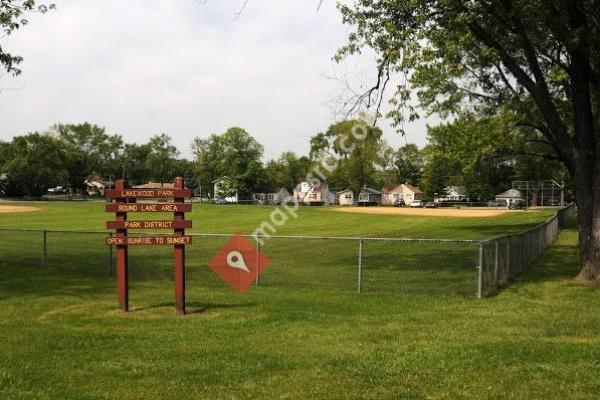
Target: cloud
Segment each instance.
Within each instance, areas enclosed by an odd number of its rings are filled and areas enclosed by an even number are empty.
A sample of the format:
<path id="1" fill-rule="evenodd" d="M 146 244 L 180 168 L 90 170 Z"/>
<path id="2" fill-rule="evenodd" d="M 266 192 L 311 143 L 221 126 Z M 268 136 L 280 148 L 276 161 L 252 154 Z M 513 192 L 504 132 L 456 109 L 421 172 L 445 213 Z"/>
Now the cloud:
<path id="1" fill-rule="evenodd" d="M 20 78 L 2 78 L 1 85 L 23 88 L 0 93 L 0 140 L 35 130 L 42 130 L 58 122 L 93 122 L 107 127 L 110 132 L 122 134 L 128 142 L 145 142 L 152 134 L 163 132 L 171 135 L 184 155 L 190 155 L 189 146 L 194 135 L 204 137 L 234 125 L 244 127 L 264 145 L 268 159 L 290 149 L 300 153 L 308 152 L 308 136 L 327 129 L 333 118 L 328 104 L 341 89 L 338 83 L 325 78 L 334 68 L 331 57 L 344 42 L 349 28 L 343 24 L 333 1 L 326 1 L 319 12 L 311 2 L 304 0 L 251 0 L 240 19 L 233 16 L 243 1 L 145 0 L 107 0 L 101 1 L 64 0 L 57 2 L 58 10 L 44 15 L 33 15 L 30 24 L 2 44 L 24 57 L 23 74 Z M 411 128 L 408 140 L 424 144 L 424 127 L 422 121 Z M 372 59 L 368 55 L 351 60 L 358 69 L 374 73 Z M 405 143 L 390 127 L 384 127 L 387 140 L 396 145 Z"/>

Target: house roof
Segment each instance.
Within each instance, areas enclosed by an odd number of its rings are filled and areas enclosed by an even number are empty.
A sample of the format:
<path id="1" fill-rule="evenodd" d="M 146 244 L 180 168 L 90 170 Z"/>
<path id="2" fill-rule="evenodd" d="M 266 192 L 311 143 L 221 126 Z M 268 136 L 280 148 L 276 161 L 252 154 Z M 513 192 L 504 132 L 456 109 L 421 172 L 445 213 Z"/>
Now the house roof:
<path id="1" fill-rule="evenodd" d="M 408 189 L 414 193 L 420 193 L 418 194 L 424 193 L 418 187 L 414 186 L 410 183 L 409 182 L 405 182 L 404 184 Z"/>
<path id="2" fill-rule="evenodd" d="M 132 187 L 135 189 L 174 189 L 174 183 L 164 183 L 161 186 L 161 182 L 154 182 L 150 181 L 150 182 L 143 184 L 135 186 Z"/>
<path id="3" fill-rule="evenodd" d="M 398 184 L 385 184 L 382 189 L 382 193 L 386 193 L 392 192 L 402 185 Z"/>
<path id="4" fill-rule="evenodd" d="M 448 186 L 444 188 L 444 189 L 447 194 L 451 194 L 454 193 L 454 194 L 463 196 L 466 195 L 466 188 L 463 186 Z"/>
<path id="5" fill-rule="evenodd" d="M 523 197 L 520 191 L 516 189 L 510 189 L 506 191 L 497 195 L 496 194 L 496 198 L 511 198 L 522 199 Z"/>
<path id="6" fill-rule="evenodd" d="M 381 192 L 375 189 L 370 188 L 366 187 L 365 187 L 361 189 L 360 193 L 376 194 L 381 194 Z"/>
<path id="7" fill-rule="evenodd" d="M 320 192 L 327 188 L 327 186 L 326 182 L 320 182 L 320 183 L 316 185 L 309 190 L 312 190 L 314 192 Z M 305 183 L 309 185 L 310 188 L 310 184 L 309 183 L 304 181 L 297 184 L 296 187 L 297 190 L 300 190 L 302 183 Z"/>
<path id="8" fill-rule="evenodd" d="M 346 189 L 344 190 L 335 192 L 337 196 L 338 195 L 339 195 L 349 192 L 353 193 L 354 192 L 350 189 Z"/>
<path id="9" fill-rule="evenodd" d="M 109 180 L 106 180 L 101 177 L 97 175 L 90 175 L 84 182 L 85 184 L 97 187 L 99 186 L 98 183 L 101 186 L 111 186 L 115 183 Z"/>

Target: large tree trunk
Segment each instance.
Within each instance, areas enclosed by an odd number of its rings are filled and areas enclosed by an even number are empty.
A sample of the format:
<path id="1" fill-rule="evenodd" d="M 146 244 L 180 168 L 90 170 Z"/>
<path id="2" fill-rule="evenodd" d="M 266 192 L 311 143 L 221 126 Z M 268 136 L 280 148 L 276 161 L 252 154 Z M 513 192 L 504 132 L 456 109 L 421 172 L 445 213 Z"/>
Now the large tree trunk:
<path id="1" fill-rule="evenodd" d="M 574 180 L 578 207 L 579 237 L 579 241 L 581 269 L 575 280 L 589 282 L 600 282 L 600 177 L 596 174 L 589 176 L 591 174 L 577 173 Z M 589 179 L 585 179 L 585 175 L 588 175 Z"/>

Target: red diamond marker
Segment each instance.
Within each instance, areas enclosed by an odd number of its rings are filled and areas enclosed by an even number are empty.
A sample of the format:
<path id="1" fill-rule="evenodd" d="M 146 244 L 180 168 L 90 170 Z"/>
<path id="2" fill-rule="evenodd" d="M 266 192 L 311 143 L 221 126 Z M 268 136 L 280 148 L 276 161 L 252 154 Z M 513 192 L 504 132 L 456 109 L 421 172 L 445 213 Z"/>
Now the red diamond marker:
<path id="1" fill-rule="evenodd" d="M 209 265 L 214 272 L 222 279 L 228 283 L 233 289 L 240 293 L 245 292 L 250 285 L 260 274 L 266 267 L 269 261 L 267 256 L 260 252 L 253 243 L 238 232 L 230 238 L 223 248 L 219 252 L 211 261 Z"/>

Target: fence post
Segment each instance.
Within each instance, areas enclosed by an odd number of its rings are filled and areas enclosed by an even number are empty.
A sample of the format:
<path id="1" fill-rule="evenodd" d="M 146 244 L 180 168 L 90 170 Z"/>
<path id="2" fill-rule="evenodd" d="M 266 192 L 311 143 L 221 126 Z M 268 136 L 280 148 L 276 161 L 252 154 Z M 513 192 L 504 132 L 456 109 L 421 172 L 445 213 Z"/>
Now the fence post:
<path id="1" fill-rule="evenodd" d="M 47 232 L 45 229 L 43 232 L 43 243 L 42 262 L 43 268 L 46 269 L 47 267 Z"/>
<path id="2" fill-rule="evenodd" d="M 357 274 L 358 272 L 357 281 L 357 292 L 361 294 L 362 286 L 362 273 L 363 253 L 363 245 L 364 239 L 360 239 L 359 242 L 359 246 L 358 265 L 358 269 Z"/>
<path id="3" fill-rule="evenodd" d="M 495 241 L 495 250 L 494 271 L 494 275 L 495 285 L 497 289 L 499 286 L 499 241 L 497 238 Z"/>
<path id="4" fill-rule="evenodd" d="M 477 288 L 477 298 L 482 298 L 483 296 L 483 271 L 484 265 L 483 261 L 484 255 L 484 242 L 480 240 L 479 245 L 478 267 Z"/>

